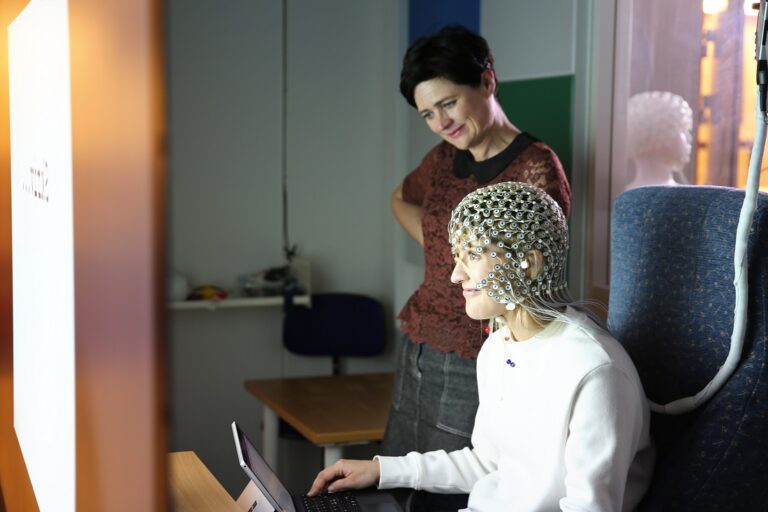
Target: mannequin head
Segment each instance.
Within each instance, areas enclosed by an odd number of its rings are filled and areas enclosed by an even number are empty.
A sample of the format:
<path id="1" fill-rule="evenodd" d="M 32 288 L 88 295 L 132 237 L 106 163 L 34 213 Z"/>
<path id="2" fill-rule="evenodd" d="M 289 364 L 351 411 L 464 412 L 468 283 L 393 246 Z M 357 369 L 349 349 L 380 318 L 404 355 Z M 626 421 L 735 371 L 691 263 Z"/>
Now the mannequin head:
<path id="1" fill-rule="evenodd" d="M 671 180 L 672 173 L 681 170 L 690 160 L 692 137 L 691 133 L 693 116 L 691 108 L 683 98 L 669 92 L 650 91 L 637 94 L 630 98 L 628 106 L 627 147 L 628 155 L 635 162 L 637 175 L 633 183 L 642 184 L 661 183 Z"/>

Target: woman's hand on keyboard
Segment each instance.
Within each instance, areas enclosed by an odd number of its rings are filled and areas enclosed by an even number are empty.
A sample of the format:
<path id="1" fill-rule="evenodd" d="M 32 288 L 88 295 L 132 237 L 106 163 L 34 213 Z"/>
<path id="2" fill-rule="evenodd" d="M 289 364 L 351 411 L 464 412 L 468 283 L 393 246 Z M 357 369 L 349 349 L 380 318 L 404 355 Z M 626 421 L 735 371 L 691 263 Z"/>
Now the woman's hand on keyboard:
<path id="1" fill-rule="evenodd" d="M 313 496 L 323 492 L 333 492 L 366 488 L 378 483 L 380 475 L 379 461 L 375 460 L 368 461 L 362 460 L 350 460 L 340 459 L 334 464 L 322 470 L 317 476 L 312 485 L 308 495 Z"/>

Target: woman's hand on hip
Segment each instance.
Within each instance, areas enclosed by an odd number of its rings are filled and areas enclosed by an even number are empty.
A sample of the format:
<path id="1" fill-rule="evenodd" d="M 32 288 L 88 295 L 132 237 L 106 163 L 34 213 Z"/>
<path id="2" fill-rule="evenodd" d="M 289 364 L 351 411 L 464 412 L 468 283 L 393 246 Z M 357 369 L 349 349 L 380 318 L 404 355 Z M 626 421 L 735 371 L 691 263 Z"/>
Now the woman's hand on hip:
<path id="1" fill-rule="evenodd" d="M 402 183 L 394 191 L 391 198 L 391 208 L 397 220 L 408 234 L 422 246 L 424 245 L 422 227 L 422 210 L 420 206 L 409 203 L 403 199 L 402 190 Z"/>

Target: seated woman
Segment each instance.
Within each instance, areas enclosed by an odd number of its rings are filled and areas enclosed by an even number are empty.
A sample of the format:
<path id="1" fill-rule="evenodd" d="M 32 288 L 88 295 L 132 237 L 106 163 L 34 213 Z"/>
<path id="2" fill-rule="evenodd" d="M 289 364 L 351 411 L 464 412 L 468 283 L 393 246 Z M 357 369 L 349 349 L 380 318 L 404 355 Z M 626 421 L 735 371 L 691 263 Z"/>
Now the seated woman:
<path id="1" fill-rule="evenodd" d="M 381 488 L 407 487 L 438 493 L 470 492 L 467 510 L 496 512 L 501 510 L 530 511 L 554 510 L 605 511 L 633 510 L 649 484 L 654 457 L 649 435 L 649 411 L 637 372 L 621 345 L 587 315 L 571 306 L 564 273 L 569 234 L 564 215 L 555 201 L 542 190 L 522 183 L 506 182 L 485 187 L 468 194 L 454 210 L 447 230 L 456 263 L 450 280 L 461 287 L 467 314 L 474 319 L 495 319 L 497 327 L 484 343 L 476 363 L 480 403 L 472 436 L 472 447 L 447 453 L 442 450 L 396 457 L 378 456 L 371 461 L 341 460 L 319 473 L 308 494 L 366 487 L 376 484 Z"/>

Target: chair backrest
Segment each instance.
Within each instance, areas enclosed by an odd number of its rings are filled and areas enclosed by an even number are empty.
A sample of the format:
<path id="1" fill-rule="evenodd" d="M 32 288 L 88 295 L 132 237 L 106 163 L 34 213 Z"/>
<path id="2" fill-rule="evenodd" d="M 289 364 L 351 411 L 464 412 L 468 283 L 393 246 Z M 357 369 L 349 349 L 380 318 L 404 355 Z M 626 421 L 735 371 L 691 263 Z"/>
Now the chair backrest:
<path id="1" fill-rule="evenodd" d="M 383 308 L 377 300 L 363 295 L 343 293 L 312 294 L 310 307 L 293 305 L 288 307 L 284 318 L 283 341 L 286 348 L 295 354 L 338 357 L 365 357 L 380 354 L 385 349 L 386 335 L 386 326 Z"/>
<path id="2" fill-rule="evenodd" d="M 744 191 L 730 188 L 677 186 L 673 187 L 643 187 L 623 193 L 614 202 L 611 235 L 611 273 L 608 327 L 634 360 L 648 397 L 659 404 L 697 393 L 714 375 L 728 354 L 734 314 L 733 255 L 736 229 Z M 768 196 L 760 193 L 748 244 L 749 279 L 748 320 L 744 348 L 739 366 L 721 390 L 698 410 L 678 416 L 652 415 L 652 430 L 657 446 L 657 462 L 652 483 L 640 510 L 768 510 L 768 316 Z"/>

